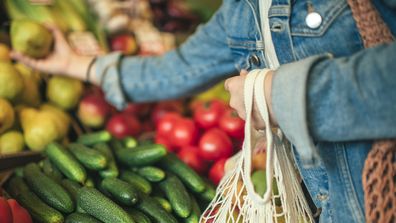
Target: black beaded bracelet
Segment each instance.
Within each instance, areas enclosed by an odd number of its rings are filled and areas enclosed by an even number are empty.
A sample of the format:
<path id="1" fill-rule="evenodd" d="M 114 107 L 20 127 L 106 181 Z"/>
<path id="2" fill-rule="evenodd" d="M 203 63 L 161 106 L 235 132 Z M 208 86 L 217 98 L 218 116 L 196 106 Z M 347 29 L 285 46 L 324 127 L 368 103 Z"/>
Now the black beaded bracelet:
<path id="1" fill-rule="evenodd" d="M 88 82 L 89 82 L 90 78 L 90 73 L 92 72 L 90 72 L 93 65 L 96 61 L 97 59 L 97 57 L 94 57 L 90 62 L 87 69 L 86 73 L 86 77 L 85 81 Z"/>

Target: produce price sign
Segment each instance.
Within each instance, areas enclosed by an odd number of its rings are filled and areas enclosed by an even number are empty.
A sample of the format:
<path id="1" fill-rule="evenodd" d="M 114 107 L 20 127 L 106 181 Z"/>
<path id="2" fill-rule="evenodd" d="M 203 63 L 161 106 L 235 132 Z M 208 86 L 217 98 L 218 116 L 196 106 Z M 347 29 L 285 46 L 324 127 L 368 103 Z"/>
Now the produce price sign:
<path id="1" fill-rule="evenodd" d="M 36 5 L 51 5 L 53 4 L 53 0 L 30 0 L 30 3 Z"/>
<path id="2" fill-rule="evenodd" d="M 103 53 L 98 43 L 98 42 L 94 36 L 91 32 L 74 32 L 70 34 L 69 33 L 68 39 L 69 37 L 69 41 L 73 48 L 78 54 L 88 56 L 92 56 L 99 55 Z"/>

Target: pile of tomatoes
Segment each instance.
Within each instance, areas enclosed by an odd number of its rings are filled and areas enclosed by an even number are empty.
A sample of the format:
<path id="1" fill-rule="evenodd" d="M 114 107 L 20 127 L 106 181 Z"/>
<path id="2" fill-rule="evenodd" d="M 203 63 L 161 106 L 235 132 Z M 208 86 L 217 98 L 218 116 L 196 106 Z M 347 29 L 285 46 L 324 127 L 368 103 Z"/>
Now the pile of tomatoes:
<path id="1" fill-rule="evenodd" d="M 163 144 L 168 150 L 177 154 L 181 160 L 182 160 L 202 175 L 208 174 L 209 179 L 217 185 L 224 174 L 224 166 L 227 159 L 240 149 L 244 136 L 244 121 L 237 116 L 239 115 L 224 102 L 220 100 L 215 99 L 206 102 L 196 101 L 190 105 L 191 112 L 191 116 L 183 116 L 181 112 L 175 111 L 168 111 L 163 114 L 156 123 L 156 135 L 155 139 L 156 143 Z"/>

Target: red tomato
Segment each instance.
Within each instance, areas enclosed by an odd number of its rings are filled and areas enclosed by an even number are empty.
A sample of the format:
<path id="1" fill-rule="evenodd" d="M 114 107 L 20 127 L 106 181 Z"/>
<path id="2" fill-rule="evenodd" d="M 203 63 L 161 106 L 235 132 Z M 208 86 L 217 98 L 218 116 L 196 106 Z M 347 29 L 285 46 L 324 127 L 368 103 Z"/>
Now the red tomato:
<path id="1" fill-rule="evenodd" d="M 221 130 L 217 128 L 213 128 L 204 133 L 199 142 L 199 152 L 200 156 L 206 160 L 211 161 L 215 161 L 222 158 L 226 158 L 231 156 L 233 152 L 231 139 L 228 137 L 226 133 Z"/>
<path id="2" fill-rule="evenodd" d="M 177 150 L 177 148 L 172 145 L 167 137 L 159 135 L 160 134 L 156 134 L 155 138 L 155 142 L 156 144 L 160 144 L 164 146 L 169 152 L 176 152 Z"/>
<path id="3" fill-rule="evenodd" d="M 207 164 L 203 159 L 199 157 L 198 147 L 196 146 L 188 146 L 184 147 L 179 151 L 177 155 L 181 160 L 192 168 L 201 175 L 204 174 L 207 169 Z"/>
<path id="4" fill-rule="evenodd" d="M 135 115 L 139 117 L 146 117 L 149 113 L 151 110 L 151 104 L 149 103 L 128 103 L 126 107 L 124 108 L 123 113 L 127 113 Z"/>
<path id="5" fill-rule="evenodd" d="M 166 114 L 157 122 L 156 128 L 157 134 L 165 137 L 169 137 L 172 130 L 175 124 L 178 120 L 182 118 L 178 113 L 172 112 L 170 112 Z"/>
<path id="6" fill-rule="evenodd" d="M 0 197 L 0 217 L 1 223 L 13 223 L 13 218 L 11 209 L 6 199 L 2 197 Z"/>
<path id="7" fill-rule="evenodd" d="M 107 123 L 106 128 L 113 136 L 119 139 L 121 139 L 127 136 L 134 136 L 138 135 L 141 131 L 141 125 L 140 123 L 134 115 L 122 113 L 120 113 L 112 116 Z"/>
<path id="8" fill-rule="evenodd" d="M 209 129 L 217 126 L 219 120 L 223 113 L 226 107 L 226 105 L 221 101 L 217 100 L 213 100 L 207 102 L 196 105 L 196 109 L 194 111 L 194 119 L 198 126 L 204 129 Z"/>
<path id="9" fill-rule="evenodd" d="M 219 127 L 224 131 L 230 136 L 239 139 L 243 139 L 244 137 L 244 129 L 245 121 L 240 118 L 239 118 L 238 114 L 235 110 L 231 109 L 228 109 L 222 116 L 219 121 Z"/>
<path id="10" fill-rule="evenodd" d="M 164 101 L 160 102 L 156 105 L 155 105 L 151 114 L 151 119 L 153 122 L 153 123 L 157 124 L 159 120 L 160 120 L 162 116 L 169 112 L 175 112 L 181 114 L 183 113 L 183 105 L 181 101 L 177 101 L 174 100 L 170 101 Z"/>
<path id="11" fill-rule="evenodd" d="M 196 141 L 198 134 L 198 130 L 193 120 L 185 118 L 180 118 L 182 119 L 177 120 L 174 125 L 172 129 L 170 134 L 170 138 L 171 144 L 177 147 L 182 147 L 190 145 L 192 145 L 197 142 Z"/>
<path id="12" fill-rule="evenodd" d="M 224 175 L 224 167 L 227 160 L 226 157 L 215 162 L 209 171 L 209 179 L 216 185 L 218 185 L 220 181 Z"/>
<path id="13" fill-rule="evenodd" d="M 13 217 L 13 223 L 32 223 L 32 219 L 29 213 L 26 209 L 19 205 L 19 203 L 14 199 L 9 199 L 8 202 L 9 206 L 10 206 Z"/>

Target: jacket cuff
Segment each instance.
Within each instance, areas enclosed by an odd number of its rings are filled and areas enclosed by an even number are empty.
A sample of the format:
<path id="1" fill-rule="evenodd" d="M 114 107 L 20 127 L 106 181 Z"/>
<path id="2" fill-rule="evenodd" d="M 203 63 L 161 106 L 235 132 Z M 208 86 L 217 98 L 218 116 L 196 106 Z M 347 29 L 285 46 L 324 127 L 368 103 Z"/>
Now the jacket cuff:
<path id="1" fill-rule="evenodd" d="M 273 109 L 277 121 L 280 127 L 286 136 L 296 148 L 301 158 L 302 163 L 305 167 L 316 166 L 319 162 L 318 152 L 310 135 L 308 125 L 307 105 L 306 101 L 307 97 L 307 82 L 311 67 L 320 61 L 329 57 L 329 55 L 320 55 L 307 58 L 303 60 L 283 65 L 276 71 L 273 79 L 271 96 Z"/>
<path id="2" fill-rule="evenodd" d="M 106 100 L 116 107 L 118 110 L 122 110 L 126 106 L 127 102 L 126 98 L 123 91 L 123 88 L 120 81 L 119 72 L 119 65 L 122 54 L 119 52 L 115 52 L 104 56 L 98 57 L 96 64 L 96 79 L 100 81 L 100 85 L 105 94 Z"/>

